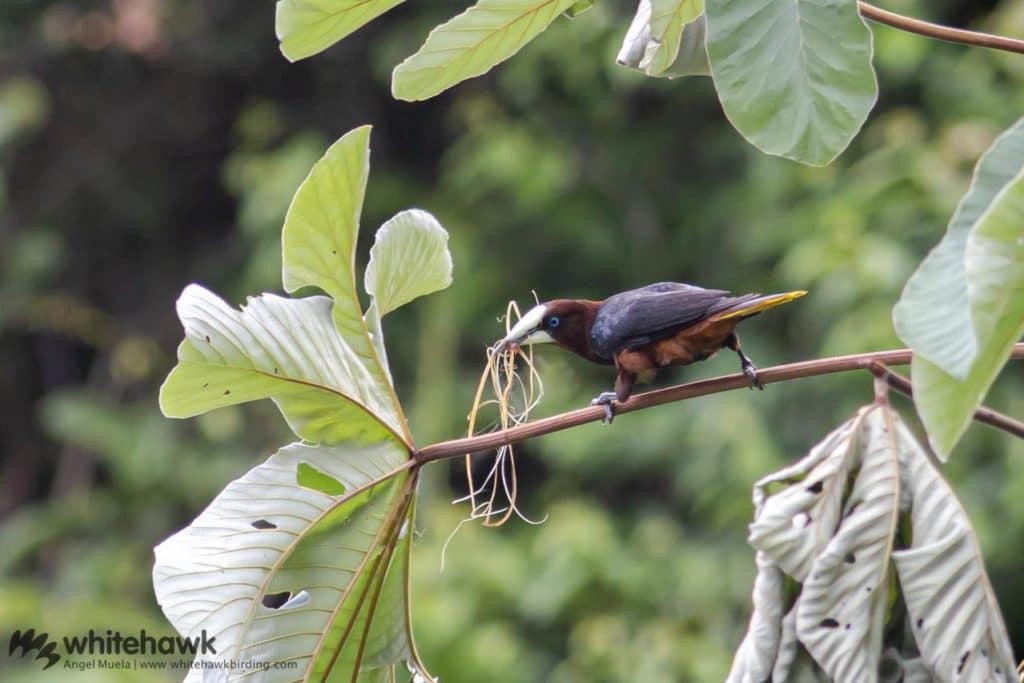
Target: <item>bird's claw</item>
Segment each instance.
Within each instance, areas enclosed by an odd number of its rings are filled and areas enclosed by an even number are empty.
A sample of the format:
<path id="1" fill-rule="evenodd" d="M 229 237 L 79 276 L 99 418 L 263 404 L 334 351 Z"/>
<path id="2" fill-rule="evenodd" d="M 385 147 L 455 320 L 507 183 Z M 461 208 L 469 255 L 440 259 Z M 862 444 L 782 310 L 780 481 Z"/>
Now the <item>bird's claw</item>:
<path id="1" fill-rule="evenodd" d="M 611 424 L 615 415 L 612 403 L 616 398 L 616 392 L 603 392 L 596 397 L 591 401 L 591 405 L 603 405 L 605 412 L 605 418 L 602 420 L 603 424 Z"/>
<path id="2" fill-rule="evenodd" d="M 759 390 L 764 390 L 764 384 L 758 374 L 758 369 L 751 361 L 742 366 L 742 370 L 751 383 L 749 387 L 752 391 L 755 387 Z"/>

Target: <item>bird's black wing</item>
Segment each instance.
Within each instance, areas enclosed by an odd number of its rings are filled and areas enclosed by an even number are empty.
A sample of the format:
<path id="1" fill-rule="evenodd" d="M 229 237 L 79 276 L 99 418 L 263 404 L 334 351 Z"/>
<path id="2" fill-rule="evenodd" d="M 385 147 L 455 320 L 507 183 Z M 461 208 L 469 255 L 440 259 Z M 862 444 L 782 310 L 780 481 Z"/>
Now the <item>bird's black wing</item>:
<path id="1" fill-rule="evenodd" d="M 697 286 L 670 282 L 663 282 L 613 295 L 604 301 L 597 312 L 591 333 L 591 346 L 597 354 L 609 359 L 624 348 L 641 346 L 670 336 L 679 330 L 695 323 L 709 315 L 724 309 L 731 298 L 728 291 L 705 289 Z"/>

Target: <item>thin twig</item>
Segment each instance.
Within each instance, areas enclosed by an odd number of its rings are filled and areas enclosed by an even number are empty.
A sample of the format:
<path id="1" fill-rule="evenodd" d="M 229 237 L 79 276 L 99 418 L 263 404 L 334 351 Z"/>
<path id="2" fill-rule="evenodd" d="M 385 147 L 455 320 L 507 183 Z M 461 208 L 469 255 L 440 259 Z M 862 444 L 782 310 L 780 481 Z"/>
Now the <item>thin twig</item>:
<path id="1" fill-rule="evenodd" d="M 908 17 L 885 10 L 860 0 L 858 4 L 861 15 L 877 22 L 905 31 L 944 41 L 991 48 L 1016 53 L 1024 54 L 1024 40 L 1020 40 L 996 35 L 944 26 Z"/>
<path id="2" fill-rule="evenodd" d="M 974 420 L 1007 432 L 1019 438 L 1024 438 L 1024 423 L 984 406 L 980 406 L 974 413 Z M 913 390 L 911 381 L 887 367 L 883 362 L 875 361 L 869 365 L 869 370 L 877 377 L 881 378 L 893 389 L 908 396 L 913 397 Z"/>
<path id="3" fill-rule="evenodd" d="M 433 461 L 491 449 L 603 419 L 605 413 L 602 406 L 592 406 L 537 420 L 508 429 L 478 436 L 447 441 L 429 445 L 415 452 L 412 459 L 418 465 Z M 819 359 L 766 368 L 758 370 L 758 378 L 765 384 L 849 371 L 870 369 L 872 363 L 877 362 L 887 365 L 905 365 L 911 363 L 912 353 L 909 349 L 902 349 Z M 678 385 L 635 395 L 624 403 L 615 405 L 615 413 L 619 415 L 667 403 L 748 387 L 750 381 L 742 372 L 715 378 Z M 1024 358 L 1024 343 L 1017 343 L 1012 352 L 1012 358 Z"/>

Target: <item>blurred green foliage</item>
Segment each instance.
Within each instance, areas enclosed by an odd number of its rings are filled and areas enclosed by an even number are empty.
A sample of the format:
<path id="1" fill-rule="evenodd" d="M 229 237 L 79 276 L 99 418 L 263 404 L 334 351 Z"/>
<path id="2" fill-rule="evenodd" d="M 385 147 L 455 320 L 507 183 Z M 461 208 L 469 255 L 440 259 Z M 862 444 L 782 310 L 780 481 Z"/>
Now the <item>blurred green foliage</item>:
<path id="1" fill-rule="evenodd" d="M 385 324 L 393 369 L 419 444 L 460 435 L 488 344 L 499 336 L 506 300 L 607 294 L 666 278 L 743 291 L 810 290 L 808 298 L 744 326 L 744 346 L 760 365 L 897 346 L 888 313 L 910 271 L 939 238 L 983 148 L 1024 110 L 1024 60 L 929 41 L 875 26 L 881 102 L 850 150 L 829 168 L 815 169 L 758 154 L 727 125 L 708 80 L 653 81 L 613 65 L 632 7 L 603 1 L 574 21 L 560 21 L 509 63 L 426 104 L 397 104 L 388 97 L 388 68 L 414 49 L 418 35 L 459 9 L 459 3 L 407 3 L 312 61 L 290 66 L 276 50 L 271 3 L 173 3 L 162 0 L 16 0 L 0 8 L 0 429 L 0 636 L 27 626 L 70 635 L 96 629 L 169 631 L 151 595 L 152 546 L 188 522 L 226 484 L 288 440 L 286 427 L 269 403 L 227 409 L 184 423 L 161 418 L 155 396 L 181 335 L 172 304 L 185 283 L 199 281 L 235 300 L 280 283 L 280 226 L 292 193 L 328 141 L 363 122 L 376 127 L 359 262 L 365 264 L 369 232 L 400 208 L 421 205 L 449 228 L 456 270 L 453 288 L 393 314 Z M 754 556 L 745 543 L 752 481 L 796 457 L 872 395 L 870 376 L 847 373 L 676 404 L 541 438 L 519 449 L 522 507 L 540 526 L 515 522 L 495 531 L 466 523 L 440 551 L 468 509 L 448 503 L 465 492 L 459 461 L 426 470 L 414 554 L 414 613 L 421 653 L 443 681 L 714 681 L 723 678 L 747 620 Z M 1024 443 L 975 425 L 946 470 L 975 523 L 1017 652 L 1024 651 L 1024 589 L 1018 540 L 1024 536 Z M 547 415 L 583 404 L 612 380 L 608 373 L 549 348 L 539 353 Z M 892 10 L 1020 35 L 1024 3 L 946 4 L 938 8 L 900 0 Z M 1024 383 L 1012 364 L 994 388 L 988 403 L 1010 414 L 1024 415 Z M 35 662 L 3 658 L 0 673 L 5 681 L 53 680 Z M 727 355 L 670 375 L 672 381 L 736 371 Z M 135 672 L 123 680 L 168 680 Z"/>

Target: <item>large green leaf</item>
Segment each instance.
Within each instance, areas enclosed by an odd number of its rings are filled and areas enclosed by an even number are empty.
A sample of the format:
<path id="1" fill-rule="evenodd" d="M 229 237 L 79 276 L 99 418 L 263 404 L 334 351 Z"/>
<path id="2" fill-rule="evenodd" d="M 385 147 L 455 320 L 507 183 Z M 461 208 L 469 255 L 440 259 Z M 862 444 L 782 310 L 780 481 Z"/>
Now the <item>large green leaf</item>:
<path id="1" fill-rule="evenodd" d="M 281 51 L 290 61 L 297 61 L 317 53 L 336 43 L 367 23 L 396 6 L 405 0 L 278 0 L 276 8 L 276 32 Z"/>
<path id="2" fill-rule="evenodd" d="M 900 299 L 893 309 L 893 321 L 898 336 L 920 356 L 955 378 L 965 379 L 978 352 L 979 345 L 969 307 L 965 252 L 970 231 L 995 198 L 1024 168 L 1024 117 L 995 141 L 977 163 L 969 190 L 962 199 L 947 228 L 945 236 L 927 256 L 907 282 Z"/>
<path id="3" fill-rule="evenodd" d="M 964 267 L 967 285 L 967 302 L 978 350 L 965 378 L 957 379 L 923 357 L 915 356 L 912 367 L 916 406 L 929 435 L 932 446 L 942 458 L 948 455 L 970 423 L 973 413 L 1006 362 L 1016 341 L 1024 334 L 1024 171 L 1020 172 L 994 199 L 969 232 L 964 250 Z"/>
<path id="4" fill-rule="evenodd" d="M 550 23 L 562 13 L 575 5 L 575 0 L 480 0 L 477 4 L 432 31 L 419 51 L 398 65 L 393 72 L 392 89 L 395 98 L 410 101 L 428 99 L 466 79 L 484 74 L 497 64 L 510 57 L 547 28 Z"/>
<path id="5" fill-rule="evenodd" d="M 877 85 L 872 65 L 872 35 L 863 21 L 853 0 L 706 0 L 707 49 L 715 85 L 727 116 L 748 141 L 768 153 L 815 165 L 827 164 L 845 149 L 864 122 L 877 97 Z"/>
<path id="6" fill-rule="evenodd" d="M 219 407 L 265 398 L 273 398 L 296 434 L 305 439 L 325 443 L 337 443 L 347 440 L 373 441 L 403 434 L 403 422 L 392 406 L 389 392 L 382 392 L 361 358 L 335 328 L 331 315 L 332 301 L 323 295 L 295 300 L 268 294 L 251 299 L 240 312 L 200 285 L 187 286 L 176 305 L 186 336 L 178 350 L 179 362 L 161 387 L 160 406 L 169 417 L 191 417 Z"/>
<path id="7" fill-rule="evenodd" d="M 357 680 L 389 680 L 392 667 L 413 657 L 409 636 L 405 584 L 410 533 L 413 476 L 398 476 L 409 454 L 390 440 L 370 446 L 314 447 L 298 443 L 287 446 L 228 486 L 192 524 L 157 546 L 153 577 L 157 599 L 178 632 L 194 638 L 203 631 L 216 640 L 216 653 L 199 653 L 196 660 L 216 667 L 236 661 L 251 668 L 225 669 L 227 680 L 242 680 L 255 663 L 269 664 L 260 681 Z M 202 670 L 195 667 L 187 680 L 202 680 Z M 293 663 L 295 668 L 272 667 L 283 662 Z"/>
<path id="8" fill-rule="evenodd" d="M 378 305 L 386 312 L 451 283 L 451 265 L 446 232 L 428 212 L 401 212 L 379 230 L 366 280 L 373 300 L 364 317 L 355 288 L 354 249 L 368 170 L 368 126 L 341 137 L 316 164 L 297 192 L 285 221 L 283 281 L 288 291 L 315 286 L 330 295 L 291 299 L 264 293 L 238 311 L 199 285 L 188 286 L 177 303 L 185 331 L 178 362 L 161 389 L 161 407 L 168 416 L 185 417 L 244 401 L 272 397 L 295 432 L 308 442 L 288 446 L 226 488 L 194 523 L 158 547 L 153 580 L 164 611 L 183 635 L 206 632 L 219 640 L 218 652 L 197 657 L 211 667 L 191 669 L 188 680 L 199 680 L 205 670 L 229 673 L 227 680 L 242 680 L 260 663 L 290 662 L 298 669 L 275 668 L 260 680 L 394 681 L 407 667 L 423 679 L 428 676 L 417 660 L 409 622 L 408 573 L 416 475 L 409 473 L 409 431 L 390 382 Z M 242 671 L 220 668 L 231 662 L 242 662 Z"/>
<path id="9" fill-rule="evenodd" d="M 342 337 L 373 381 L 378 394 L 387 396 L 400 427 L 399 432 L 409 439 L 401 406 L 391 384 L 389 369 L 370 335 L 356 290 L 355 255 L 360 215 L 369 171 L 369 125 L 352 130 L 331 146 L 299 187 L 289 208 L 282 233 L 283 263 L 282 277 L 285 290 L 291 292 L 310 286 L 321 288 L 334 299 L 333 315 L 335 324 Z"/>
<path id="10" fill-rule="evenodd" d="M 401 212 L 382 225 L 377 233 L 365 274 L 365 289 L 373 298 L 381 316 L 420 297 L 448 287 L 452 280 L 452 260 L 447 247 L 448 234 L 432 215 L 422 210 L 412 209 Z"/>

